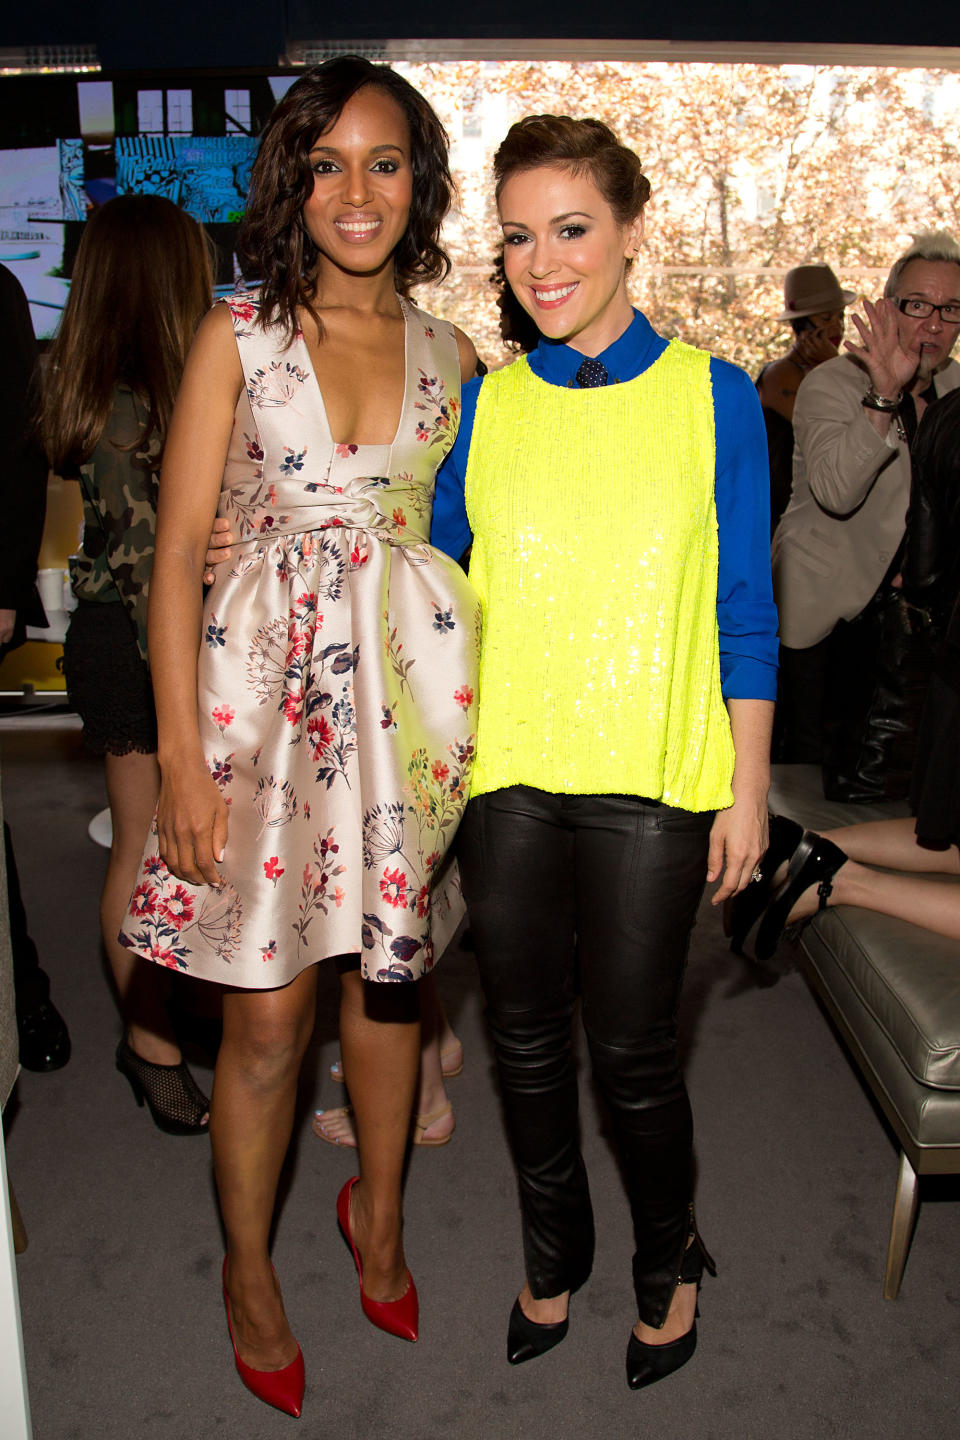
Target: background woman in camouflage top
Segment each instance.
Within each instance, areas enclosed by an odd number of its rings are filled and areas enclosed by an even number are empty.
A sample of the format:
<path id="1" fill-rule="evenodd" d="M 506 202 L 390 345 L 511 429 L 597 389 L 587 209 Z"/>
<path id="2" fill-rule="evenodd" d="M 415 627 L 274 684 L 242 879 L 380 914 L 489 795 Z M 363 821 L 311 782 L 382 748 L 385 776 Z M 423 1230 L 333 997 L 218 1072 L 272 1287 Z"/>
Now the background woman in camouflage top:
<path id="1" fill-rule="evenodd" d="M 78 601 L 63 650 L 69 696 L 83 721 L 85 743 L 103 758 L 114 836 L 100 903 L 101 929 L 126 1029 L 117 1049 L 117 1066 L 129 1079 L 140 1104 L 145 1097 L 157 1125 L 173 1134 L 205 1132 L 208 1103 L 184 1063 L 166 1009 L 168 975 L 118 944 L 117 938 L 159 792 L 156 719 L 146 652 L 146 609 L 153 555 L 158 475 L 165 434 L 189 345 L 211 300 L 212 280 L 208 247 L 201 228 L 174 204 L 158 196 L 122 196 L 94 212 L 85 229 L 60 330 L 51 348 L 44 392 L 43 434 L 51 467 L 81 484 L 85 525 L 80 553 L 71 560 L 72 585 Z"/>

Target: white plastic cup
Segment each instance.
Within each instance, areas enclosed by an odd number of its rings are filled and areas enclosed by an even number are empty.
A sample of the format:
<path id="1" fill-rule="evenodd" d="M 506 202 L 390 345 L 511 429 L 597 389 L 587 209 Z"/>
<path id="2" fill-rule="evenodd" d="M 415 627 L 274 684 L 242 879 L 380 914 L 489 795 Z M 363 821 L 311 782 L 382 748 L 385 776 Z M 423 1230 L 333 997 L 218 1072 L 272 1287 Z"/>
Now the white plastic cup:
<path id="1" fill-rule="evenodd" d="M 37 584 L 43 606 L 48 618 L 53 614 L 62 614 L 64 609 L 64 571 L 60 568 L 39 569 L 37 580 Z"/>

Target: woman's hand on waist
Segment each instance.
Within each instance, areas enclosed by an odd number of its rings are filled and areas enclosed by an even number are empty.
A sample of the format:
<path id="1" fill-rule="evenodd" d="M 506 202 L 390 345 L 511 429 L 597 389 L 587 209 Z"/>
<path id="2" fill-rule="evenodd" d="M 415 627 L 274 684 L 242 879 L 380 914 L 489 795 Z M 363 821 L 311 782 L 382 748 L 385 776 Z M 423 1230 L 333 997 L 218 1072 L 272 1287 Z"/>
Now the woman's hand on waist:
<path id="1" fill-rule="evenodd" d="M 231 548 L 237 538 L 232 531 L 229 520 L 224 516 L 219 516 L 214 519 L 204 559 L 205 567 L 203 578 L 204 584 L 212 584 L 215 577 L 214 568 L 230 559 L 232 555 Z"/>

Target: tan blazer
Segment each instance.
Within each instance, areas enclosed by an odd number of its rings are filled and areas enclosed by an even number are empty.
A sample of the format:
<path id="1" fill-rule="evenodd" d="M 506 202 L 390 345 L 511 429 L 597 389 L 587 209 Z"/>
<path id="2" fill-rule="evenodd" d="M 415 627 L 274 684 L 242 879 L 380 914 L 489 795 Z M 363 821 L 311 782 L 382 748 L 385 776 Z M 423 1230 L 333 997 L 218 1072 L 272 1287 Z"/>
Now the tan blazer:
<path id="1" fill-rule="evenodd" d="M 861 404 L 870 377 L 851 357 L 841 356 L 819 365 L 800 383 L 793 419 L 795 441 L 792 496 L 775 532 L 772 549 L 774 592 L 779 611 L 781 643 L 791 648 L 809 648 L 831 632 L 839 619 L 854 619 L 875 594 L 903 537 L 910 492 L 910 454 L 894 423 L 884 440 L 871 425 Z M 960 386 L 960 365 L 950 359 L 934 378 L 938 397 Z"/>

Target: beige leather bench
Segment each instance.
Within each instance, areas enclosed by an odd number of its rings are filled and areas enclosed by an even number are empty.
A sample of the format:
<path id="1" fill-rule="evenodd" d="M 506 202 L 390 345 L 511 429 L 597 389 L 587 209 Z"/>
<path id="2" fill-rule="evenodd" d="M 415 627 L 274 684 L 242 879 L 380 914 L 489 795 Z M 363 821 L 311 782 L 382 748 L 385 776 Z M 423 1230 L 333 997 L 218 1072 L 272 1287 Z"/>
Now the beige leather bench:
<path id="1" fill-rule="evenodd" d="M 894 1299 L 899 1291 L 918 1207 L 918 1175 L 960 1173 L 960 945 L 909 924 L 850 906 L 836 906 L 821 914 L 802 931 L 799 945 L 806 977 L 826 1008 L 899 1141 L 901 1149 L 884 1283 L 884 1297 Z M 774 766 L 770 811 L 788 815 L 817 830 L 908 813 L 905 804 L 845 805 L 824 800 L 818 766 Z M 944 884 L 960 884 L 960 880 L 943 877 Z"/>

